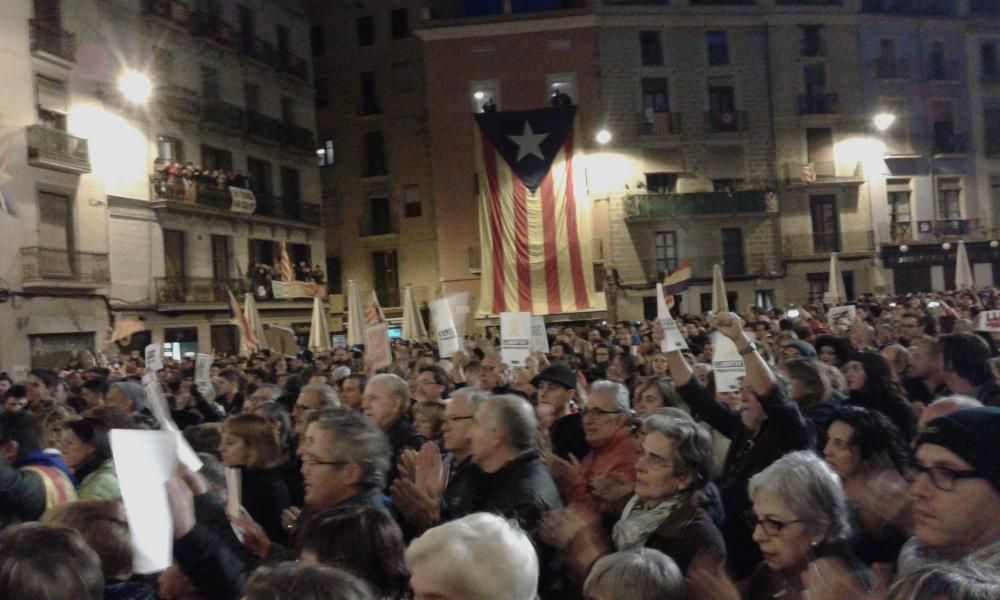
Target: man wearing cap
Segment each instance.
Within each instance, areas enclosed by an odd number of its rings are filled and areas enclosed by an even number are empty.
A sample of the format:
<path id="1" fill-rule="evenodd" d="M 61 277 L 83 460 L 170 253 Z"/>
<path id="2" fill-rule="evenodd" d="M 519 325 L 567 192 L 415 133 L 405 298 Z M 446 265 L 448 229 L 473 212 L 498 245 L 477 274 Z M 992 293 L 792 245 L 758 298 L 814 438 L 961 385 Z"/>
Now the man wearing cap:
<path id="1" fill-rule="evenodd" d="M 932 561 L 956 561 L 973 554 L 982 559 L 996 558 L 1000 553 L 1000 431 L 1000 408 L 987 407 L 958 411 L 930 421 L 917 440 L 915 468 L 918 474 L 910 488 L 910 495 L 913 502 L 914 536 L 904 546 L 899 557 L 899 570 L 902 575 Z"/>
<path id="2" fill-rule="evenodd" d="M 562 364 L 552 364 L 532 379 L 531 383 L 537 390 L 537 404 L 551 406 L 553 422 L 549 429 L 549 434 L 553 451 L 559 457 L 568 460 L 571 454 L 581 461 L 590 450 L 585 437 L 582 418 L 578 413 L 571 412 L 570 403 L 575 397 L 577 381 L 572 371 Z"/>

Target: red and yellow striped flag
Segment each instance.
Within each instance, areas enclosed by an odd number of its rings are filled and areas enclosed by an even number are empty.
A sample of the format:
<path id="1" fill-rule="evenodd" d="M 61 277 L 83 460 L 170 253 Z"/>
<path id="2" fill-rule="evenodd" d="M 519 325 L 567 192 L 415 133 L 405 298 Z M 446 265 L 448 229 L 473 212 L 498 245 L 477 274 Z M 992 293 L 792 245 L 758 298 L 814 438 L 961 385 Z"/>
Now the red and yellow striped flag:
<path id="1" fill-rule="evenodd" d="M 476 152 L 480 207 L 481 277 L 480 312 L 496 314 L 511 311 L 530 312 L 537 315 L 582 311 L 592 309 L 593 272 L 591 254 L 591 208 L 579 158 L 582 154 L 575 131 L 575 106 L 526 111 L 476 114 Z"/>
<path id="2" fill-rule="evenodd" d="M 675 304 L 674 296 L 681 293 L 686 290 L 689 286 L 692 275 L 692 267 L 690 261 L 683 261 L 673 273 L 669 273 L 664 279 L 662 287 L 666 305 L 668 309 L 672 309 Z"/>
<path id="3" fill-rule="evenodd" d="M 281 242 L 280 251 L 280 261 L 279 268 L 281 281 L 286 282 L 290 282 L 295 280 L 294 270 L 287 249 L 287 245 L 285 242 Z"/>

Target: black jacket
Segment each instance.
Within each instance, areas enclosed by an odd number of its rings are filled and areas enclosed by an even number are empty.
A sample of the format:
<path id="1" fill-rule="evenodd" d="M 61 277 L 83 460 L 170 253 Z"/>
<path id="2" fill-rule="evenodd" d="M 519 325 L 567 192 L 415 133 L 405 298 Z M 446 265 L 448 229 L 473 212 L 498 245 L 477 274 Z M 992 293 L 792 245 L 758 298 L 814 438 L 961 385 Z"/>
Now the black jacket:
<path id="1" fill-rule="evenodd" d="M 291 505 L 290 495 L 286 483 L 285 474 L 280 467 L 275 469 L 260 470 L 242 469 L 241 497 L 242 504 L 253 519 L 260 524 L 272 541 L 282 543 L 286 541 L 285 530 L 281 523 L 281 513 Z"/>
<path id="2" fill-rule="evenodd" d="M 477 492 L 481 488 L 484 475 L 483 471 L 469 458 L 451 466 L 448 483 L 443 495 L 441 510 L 441 520 L 445 521 L 459 518 L 474 512 L 477 501 Z"/>
<path id="3" fill-rule="evenodd" d="M 564 569 L 557 551 L 540 540 L 539 531 L 542 516 L 545 512 L 562 507 L 562 502 L 556 485 L 538 452 L 531 449 L 493 473 L 483 473 L 481 484 L 473 512 L 489 512 L 517 521 L 534 543 L 538 553 L 540 570 L 539 595 L 544 600 L 563 598 L 567 586 L 563 582 Z"/>
<path id="4" fill-rule="evenodd" d="M 581 461 L 592 450 L 586 442 L 582 419 L 580 413 L 572 413 L 556 420 L 550 428 L 550 436 L 553 452 L 560 457 L 568 460 L 571 454 Z"/>
<path id="5" fill-rule="evenodd" d="M 694 377 L 688 384 L 676 389 L 695 414 L 732 441 L 718 483 L 725 512 L 725 520 L 722 531 L 730 561 L 738 579 L 748 576 L 760 559 L 759 549 L 752 539 L 752 531 L 745 515 L 752 505 L 747 490 L 749 479 L 788 452 L 811 448 L 811 443 L 808 426 L 797 405 L 786 398 L 781 386 L 775 386 L 769 394 L 759 399 L 767 418 L 756 436 L 751 438 L 750 433 L 743 425 L 739 411 L 733 410 L 715 400 L 710 392 Z"/>
<path id="6" fill-rule="evenodd" d="M 4 457 L 0 455 L 0 530 L 7 526 L 27 521 L 33 521 L 39 519 L 46 508 L 46 498 L 44 482 L 41 477 L 34 473 L 14 468 L 10 466 Z"/>
<path id="7" fill-rule="evenodd" d="M 410 422 L 401 417 L 385 431 L 392 450 L 392 455 L 390 468 L 386 476 L 385 489 L 398 477 L 397 465 L 403 452 L 407 449 L 418 450 L 428 440 L 417 431 Z"/>

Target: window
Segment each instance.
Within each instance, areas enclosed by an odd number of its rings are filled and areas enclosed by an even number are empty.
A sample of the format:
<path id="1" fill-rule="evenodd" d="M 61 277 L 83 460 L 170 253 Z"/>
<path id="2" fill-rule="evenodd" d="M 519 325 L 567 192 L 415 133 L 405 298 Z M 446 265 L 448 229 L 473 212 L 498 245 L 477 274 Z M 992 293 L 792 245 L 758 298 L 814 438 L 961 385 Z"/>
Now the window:
<path id="1" fill-rule="evenodd" d="M 163 229 L 163 236 L 164 260 L 165 275 L 168 280 L 174 280 L 170 283 L 183 287 L 183 280 L 186 274 L 186 256 L 185 231 L 177 230 Z"/>
<path id="2" fill-rule="evenodd" d="M 708 60 L 709 65 L 717 66 L 722 65 L 728 65 L 730 62 L 727 32 L 723 31 L 707 31 L 706 36 Z"/>
<path id="3" fill-rule="evenodd" d="M 743 239 L 742 230 L 739 228 L 723 228 L 721 231 L 723 271 L 726 276 L 734 276 L 746 273 L 746 269 L 744 257 Z"/>
<path id="4" fill-rule="evenodd" d="M 944 220 L 961 219 L 961 185 L 960 178 L 954 177 L 942 177 L 938 179 L 937 187 L 938 201 L 938 220 Z"/>
<path id="5" fill-rule="evenodd" d="M 368 198 L 367 222 L 364 230 L 364 234 L 370 236 L 385 235 L 394 233 L 392 225 L 392 214 L 389 197 L 384 195 L 379 195 Z"/>
<path id="6" fill-rule="evenodd" d="M 765 310 L 772 310 L 775 306 L 775 293 L 773 289 L 763 289 L 755 291 L 755 306 L 759 307 Z"/>
<path id="7" fill-rule="evenodd" d="M 325 45 L 326 41 L 325 36 L 325 31 L 323 27 L 319 25 L 312 25 L 310 32 L 310 39 L 311 53 L 313 57 L 323 56 L 325 53 Z"/>
<path id="8" fill-rule="evenodd" d="M 257 205 L 255 213 L 267 215 L 273 213 L 272 183 L 271 166 L 268 162 L 251 157 L 247 157 L 247 169 L 249 181 L 249 189 L 254 193 Z"/>
<path id="9" fill-rule="evenodd" d="M 244 102 L 246 110 L 252 112 L 260 113 L 260 88 L 258 84 L 250 82 L 244 82 Z"/>
<path id="10" fill-rule="evenodd" d="M 315 103 L 316 108 L 324 108 L 330 106 L 330 82 L 328 78 L 318 77 L 314 81 Z"/>
<path id="11" fill-rule="evenodd" d="M 826 253 L 840 251 L 839 216 L 836 204 L 836 196 L 832 195 L 810 196 L 810 206 L 812 230 L 813 253 Z"/>
<path id="12" fill-rule="evenodd" d="M 211 237 L 211 243 L 213 278 L 217 281 L 227 280 L 230 276 L 231 256 L 230 252 L 231 236 L 217 235 L 213 234 Z"/>
<path id="13" fill-rule="evenodd" d="M 929 75 L 930 79 L 938 81 L 949 79 L 949 75 L 947 71 L 947 65 L 944 44 L 938 41 L 932 43 L 930 52 L 929 71 Z"/>
<path id="14" fill-rule="evenodd" d="M 290 33 L 288 28 L 282 25 L 277 25 L 276 29 L 277 49 L 280 61 L 285 62 L 290 52 Z"/>
<path id="15" fill-rule="evenodd" d="M 902 66 L 896 55 L 896 43 L 894 39 L 881 39 L 879 43 L 880 53 L 876 61 L 876 74 L 879 79 L 891 79 L 904 77 Z"/>
<path id="16" fill-rule="evenodd" d="M 182 142 L 178 139 L 173 137 L 159 135 L 157 138 L 158 159 L 165 160 L 171 162 L 183 162 Z"/>
<path id="17" fill-rule="evenodd" d="M 229 151 L 205 145 L 200 147 L 201 153 L 201 165 L 203 170 L 233 170 L 232 153 Z"/>
<path id="18" fill-rule="evenodd" d="M 238 353 L 239 347 L 239 334 L 235 325 L 210 325 L 210 333 L 211 347 L 213 352 L 223 355 L 234 356 Z"/>
<path id="19" fill-rule="evenodd" d="M 406 61 L 393 63 L 390 67 L 391 88 L 393 95 L 398 95 L 413 92 L 416 87 L 415 78 L 415 73 L 411 62 Z"/>
<path id="20" fill-rule="evenodd" d="M 36 74 L 35 80 L 37 109 L 40 123 L 50 128 L 62 131 L 66 131 L 66 117 L 69 106 L 69 97 L 65 82 Z"/>
<path id="21" fill-rule="evenodd" d="M 281 167 L 281 179 L 282 199 L 284 212 L 284 216 L 293 219 L 301 218 L 301 200 L 299 170 L 288 167 Z"/>
<path id="22" fill-rule="evenodd" d="M 994 215 L 1000 215 L 1000 175 L 992 175 L 990 178 L 990 183 L 991 199 Z M 995 279 L 995 281 L 1000 281 L 1000 279 Z"/>
<path id="23" fill-rule="evenodd" d="M 654 172 L 656 173 L 645 173 L 646 188 L 649 193 L 667 194 L 676 192 L 676 185 L 678 178 L 677 173 Z"/>
<path id="24" fill-rule="evenodd" d="M 343 294 L 341 258 L 339 256 L 335 257 L 326 257 L 327 290 L 329 294 Z"/>
<path id="25" fill-rule="evenodd" d="M 575 75 L 571 73 L 560 73 L 547 75 L 547 81 L 549 97 L 549 102 L 554 106 L 577 104 L 578 100 Z"/>
<path id="26" fill-rule="evenodd" d="M 475 113 L 483 112 L 491 108 L 495 109 L 498 108 L 501 102 L 500 93 L 500 86 L 498 81 L 493 80 L 489 81 L 473 81 L 470 85 L 470 99 L 472 112 Z"/>
<path id="27" fill-rule="evenodd" d="M 373 252 L 372 256 L 373 260 L 375 291 L 380 303 L 384 307 L 395 307 L 400 306 L 400 300 L 396 251 L 393 249 L 382 251 Z"/>
<path id="28" fill-rule="evenodd" d="M 46 260 L 39 264 L 40 274 L 47 277 L 72 277 L 74 273 L 71 255 L 75 246 L 73 233 L 72 198 L 68 195 L 45 191 L 39 191 L 37 200 L 39 213 L 38 228 L 38 239 L 43 242 L 47 250 L 45 254 Z"/>
<path id="29" fill-rule="evenodd" d="M 825 49 L 823 44 L 822 33 L 823 27 L 820 25 L 806 25 L 802 27 L 803 36 L 801 54 L 805 57 L 817 57 L 825 55 Z"/>
<path id="30" fill-rule="evenodd" d="M 201 65 L 200 70 L 202 94 L 205 99 L 210 100 L 221 100 L 220 74 L 217 69 L 205 65 Z"/>
<path id="31" fill-rule="evenodd" d="M 828 271 L 820 272 L 807 273 L 806 276 L 808 287 L 808 302 L 824 302 L 824 296 L 828 290 L 829 280 L 829 275 Z M 853 271 L 847 270 L 841 273 L 844 285 L 844 291 L 848 299 L 854 298 L 854 286 Z"/>
<path id="32" fill-rule="evenodd" d="M 886 153 L 890 155 L 897 154 L 906 154 L 910 152 L 910 146 L 908 128 L 908 117 L 907 98 L 883 98 L 881 102 L 884 112 L 898 116 L 892 124 L 882 135 L 886 142 Z"/>
<path id="33" fill-rule="evenodd" d="M 710 128 L 714 131 L 738 131 L 740 127 L 739 116 L 736 110 L 735 93 L 734 88 L 730 85 L 721 85 L 710 83 L 709 92 Z"/>
<path id="34" fill-rule="evenodd" d="M 407 38 L 410 34 L 408 12 L 406 8 L 398 8 L 391 11 L 391 36 L 393 40 L 398 40 Z"/>
<path id="35" fill-rule="evenodd" d="M 954 122 L 952 102 L 947 100 L 936 100 L 931 103 L 931 113 L 933 125 L 933 149 L 935 154 L 947 154 L 960 152 L 963 150 L 956 135 Z"/>
<path id="36" fill-rule="evenodd" d="M 361 104 L 360 109 L 361 115 L 373 115 L 381 112 L 377 97 L 376 78 L 376 72 L 372 71 L 365 71 L 360 73 L 361 91 Z"/>
<path id="37" fill-rule="evenodd" d="M 413 218 L 422 216 L 422 206 L 419 191 L 419 186 L 415 185 L 409 185 L 404 188 L 403 195 L 404 216 L 407 218 Z"/>
<path id="38" fill-rule="evenodd" d="M 289 97 L 281 97 L 281 114 L 283 123 L 287 125 L 294 125 L 296 122 L 296 112 L 295 101 Z"/>
<path id="39" fill-rule="evenodd" d="M 678 258 L 677 237 L 675 231 L 663 231 L 655 233 L 655 249 L 656 267 L 658 279 L 662 278 L 665 273 L 677 270 L 678 266 Z"/>
<path id="40" fill-rule="evenodd" d="M 713 294 L 710 292 L 706 293 L 701 293 L 699 297 L 701 311 L 703 314 L 712 311 L 712 300 Z M 738 292 L 734 291 L 727 291 L 726 295 L 727 303 L 732 310 L 737 310 L 738 304 Z"/>
<path id="41" fill-rule="evenodd" d="M 365 134 L 365 140 L 363 172 L 366 177 L 382 176 L 387 174 L 384 147 L 383 135 L 381 131 L 370 131 Z"/>
<path id="42" fill-rule="evenodd" d="M 646 123 L 652 123 L 655 118 L 654 113 L 670 113 L 667 78 L 657 77 L 655 78 L 643 78 L 641 81 L 641 87 L 643 111 Z"/>
<path id="43" fill-rule="evenodd" d="M 357 27 L 358 45 L 362 47 L 375 45 L 375 31 L 374 18 L 371 16 L 364 16 L 357 19 Z"/>
<path id="44" fill-rule="evenodd" d="M 659 31 L 639 31 L 640 41 L 641 64 L 647 66 L 663 65 L 663 56 L 662 45 Z"/>
<path id="45" fill-rule="evenodd" d="M 335 161 L 335 155 L 333 141 L 328 139 L 323 142 L 323 146 L 317 152 L 320 167 L 324 167 L 333 166 Z"/>
<path id="46" fill-rule="evenodd" d="M 1000 57 L 998 57 L 998 45 L 992 42 L 982 44 L 980 49 L 981 65 L 981 74 L 983 78 L 992 79 L 1000 77 Z"/>
<path id="47" fill-rule="evenodd" d="M 984 126 L 985 154 L 989 157 L 996 158 L 1000 158 L 1000 107 L 990 107 L 985 109 L 984 114 Z"/>
<path id="48" fill-rule="evenodd" d="M 249 260 L 250 264 L 259 263 L 266 265 L 274 265 L 276 256 L 274 241 L 268 240 L 254 239 L 252 238 L 248 240 L 248 250 Z"/>
<path id="49" fill-rule="evenodd" d="M 910 200 L 911 196 L 910 179 L 890 179 L 886 181 L 887 189 L 887 203 L 889 211 L 890 229 L 890 236 L 894 244 L 909 240 L 912 229 L 912 217 Z"/>

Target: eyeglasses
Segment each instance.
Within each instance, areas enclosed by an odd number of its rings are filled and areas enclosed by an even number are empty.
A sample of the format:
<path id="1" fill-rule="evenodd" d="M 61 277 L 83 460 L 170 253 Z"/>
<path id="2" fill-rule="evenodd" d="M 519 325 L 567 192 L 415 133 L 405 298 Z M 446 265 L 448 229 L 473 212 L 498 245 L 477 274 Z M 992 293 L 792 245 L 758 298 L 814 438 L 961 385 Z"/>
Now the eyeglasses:
<path id="1" fill-rule="evenodd" d="M 645 461 L 647 465 L 651 466 L 658 469 L 670 469 L 675 468 L 673 464 L 669 462 L 664 458 L 654 454 L 647 453 L 640 449 L 635 454 L 635 461 L 637 464 L 641 461 Z"/>
<path id="2" fill-rule="evenodd" d="M 965 470 L 961 471 L 941 466 L 934 466 L 928 467 L 916 462 L 914 469 L 918 474 L 927 474 L 935 488 L 944 491 L 953 491 L 959 479 L 981 478 L 982 474 L 976 470 Z"/>
<path id="3" fill-rule="evenodd" d="M 755 513 L 751 510 L 746 513 L 747 522 L 753 531 L 759 525 L 768 536 L 778 536 L 788 526 L 795 523 L 799 523 L 804 522 L 800 519 L 785 521 L 780 521 L 772 518 L 758 519 Z"/>
<path id="4" fill-rule="evenodd" d="M 610 411 L 598 408 L 588 408 L 580 411 L 581 417 L 585 418 L 589 416 L 595 417 L 599 417 L 618 414 L 621 414 L 622 411 L 618 410 Z"/>
<path id="5" fill-rule="evenodd" d="M 343 466 L 351 463 L 344 461 L 324 461 L 318 460 L 313 457 L 309 456 L 305 456 L 302 460 L 303 465 L 308 466 L 318 466 L 322 465 L 335 466 Z"/>
<path id="6" fill-rule="evenodd" d="M 474 414 L 469 416 L 451 416 L 445 417 L 445 420 L 449 422 L 456 422 L 458 421 L 474 419 Z"/>

